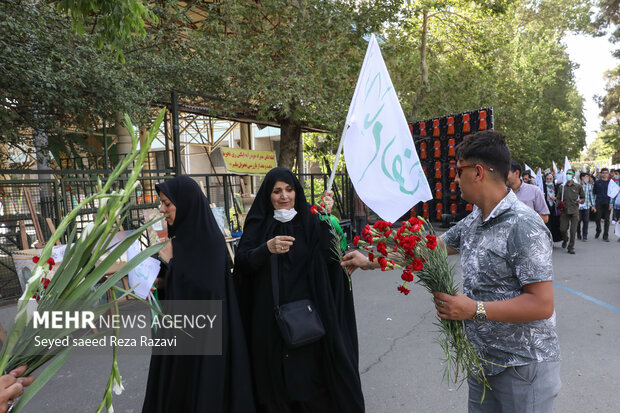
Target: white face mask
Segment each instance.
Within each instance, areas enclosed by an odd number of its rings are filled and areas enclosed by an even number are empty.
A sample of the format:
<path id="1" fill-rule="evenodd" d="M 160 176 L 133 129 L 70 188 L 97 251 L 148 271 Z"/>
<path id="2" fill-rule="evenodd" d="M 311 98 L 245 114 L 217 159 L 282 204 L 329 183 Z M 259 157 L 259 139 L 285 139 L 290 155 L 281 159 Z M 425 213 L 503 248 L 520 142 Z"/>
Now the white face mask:
<path id="1" fill-rule="evenodd" d="M 615 179 L 620 179 L 620 175 L 616 174 L 614 176 Z"/>
<path id="2" fill-rule="evenodd" d="M 274 219 L 280 222 L 285 223 L 290 221 L 296 216 L 297 212 L 294 208 L 292 208 L 288 210 L 286 209 L 282 209 L 274 210 Z"/>

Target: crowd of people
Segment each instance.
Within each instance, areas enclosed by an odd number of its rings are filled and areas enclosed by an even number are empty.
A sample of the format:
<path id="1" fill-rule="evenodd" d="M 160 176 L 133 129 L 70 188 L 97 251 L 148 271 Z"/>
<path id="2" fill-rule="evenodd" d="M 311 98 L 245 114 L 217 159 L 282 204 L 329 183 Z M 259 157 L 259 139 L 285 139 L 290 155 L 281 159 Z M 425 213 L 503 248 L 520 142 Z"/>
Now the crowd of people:
<path id="1" fill-rule="evenodd" d="M 552 171 L 546 170 L 542 189 L 534 181 L 532 172 L 527 170 L 519 180 L 520 164 L 513 159 L 507 183 L 519 199 L 538 213 L 546 224 L 552 235 L 553 242 L 562 241 L 562 248 L 567 248 L 568 254 L 575 254 L 575 240 L 588 241 L 588 228 L 591 220 L 595 221 L 596 225 L 595 240 L 602 236 L 602 241 L 609 242 L 610 225 L 615 225 L 620 215 L 620 195 L 613 197 L 608 196 L 608 186 L 611 181 L 620 185 L 620 170 L 609 169 L 605 167 L 594 173 L 585 170 L 581 171 L 570 169 L 560 174 L 560 180 Z"/>

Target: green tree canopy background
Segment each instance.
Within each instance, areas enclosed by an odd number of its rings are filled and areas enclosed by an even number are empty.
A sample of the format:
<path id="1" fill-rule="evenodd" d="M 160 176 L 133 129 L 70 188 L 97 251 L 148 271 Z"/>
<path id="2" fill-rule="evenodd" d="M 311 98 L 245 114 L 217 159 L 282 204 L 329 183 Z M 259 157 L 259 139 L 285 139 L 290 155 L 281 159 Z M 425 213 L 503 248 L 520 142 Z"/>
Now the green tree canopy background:
<path id="1" fill-rule="evenodd" d="M 585 144 L 583 101 L 575 87 L 573 68 L 561 39 L 568 33 L 589 30 L 594 0 L 469 0 L 362 1 L 298 0 L 224 0 L 191 2 L 123 0 L 118 2 L 75 0 L 33 3 L 25 0 L 0 3 L 0 90 L 6 98 L 0 108 L 1 138 L 14 146 L 28 145 L 29 130 L 42 129 L 50 134 L 50 144 L 67 141 L 67 128 L 96 129 L 102 119 L 112 120 L 119 111 L 147 122 L 149 106 L 168 101 L 171 89 L 187 92 L 193 101 L 223 112 L 249 109 L 261 119 L 277 120 L 283 125 L 280 164 L 292 166 L 301 123 L 324 128 L 331 132 L 317 140 L 307 139 L 307 149 L 317 154 L 333 152 L 337 145 L 370 33 L 379 34 L 383 54 L 405 112 L 411 121 L 488 106 L 495 108 L 495 127 L 507 133 L 514 157 L 535 167 L 562 161 L 565 154 L 574 159 Z"/>

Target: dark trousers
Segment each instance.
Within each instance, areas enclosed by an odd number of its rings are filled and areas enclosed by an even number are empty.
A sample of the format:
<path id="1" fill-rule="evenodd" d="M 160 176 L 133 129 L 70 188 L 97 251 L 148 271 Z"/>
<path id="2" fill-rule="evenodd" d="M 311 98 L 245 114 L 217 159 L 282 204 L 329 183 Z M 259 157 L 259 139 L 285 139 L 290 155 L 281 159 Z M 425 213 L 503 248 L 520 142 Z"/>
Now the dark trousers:
<path id="1" fill-rule="evenodd" d="M 590 220 L 590 209 L 579 209 L 579 221 L 577 227 L 577 233 L 579 237 L 583 236 L 583 239 L 586 240 L 588 235 L 588 227 Z"/>
<path id="2" fill-rule="evenodd" d="M 596 233 L 599 234 L 601 233 L 601 219 L 605 220 L 604 221 L 603 239 L 609 238 L 608 237 L 610 222 L 610 217 L 609 204 L 601 204 L 596 206 Z"/>
<path id="3" fill-rule="evenodd" d="M 355 216 L 354 219 L 355 228 L 356 235 L 360 235 L 361 237 L 362 230 L 368 223 L 366 216 Z"/>
<path id="4" fill-rule="evenodd" d="M 563 241 L 568 242 L 568 249 L 574 249 L 575 239 L 577 229 L 577 225 L 579 220 L 579 213 L 569 214 L 563 212 L 560 216 L 560 232 L 562 233 Z M 569 229 L 569 223 L 570 225 L 570 240 L 568 231 Z"/>

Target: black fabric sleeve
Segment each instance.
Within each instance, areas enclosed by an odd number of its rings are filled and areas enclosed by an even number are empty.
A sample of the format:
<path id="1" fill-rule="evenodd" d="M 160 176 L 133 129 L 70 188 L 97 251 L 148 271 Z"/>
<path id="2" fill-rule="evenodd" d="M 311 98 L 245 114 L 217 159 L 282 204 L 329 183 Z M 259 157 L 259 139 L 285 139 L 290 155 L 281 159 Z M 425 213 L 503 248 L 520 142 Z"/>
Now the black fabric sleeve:
<path id="1" fill-rule="evenodd" d="M 266 242 L 255 248 L 246 250 L 241 252 L 237 254 L 235 258 L 237 265 L 245 270 L 251 271 L 256 270 L 265 265 L 267 262 L 271 253 L 270 253 Z"/>

